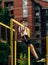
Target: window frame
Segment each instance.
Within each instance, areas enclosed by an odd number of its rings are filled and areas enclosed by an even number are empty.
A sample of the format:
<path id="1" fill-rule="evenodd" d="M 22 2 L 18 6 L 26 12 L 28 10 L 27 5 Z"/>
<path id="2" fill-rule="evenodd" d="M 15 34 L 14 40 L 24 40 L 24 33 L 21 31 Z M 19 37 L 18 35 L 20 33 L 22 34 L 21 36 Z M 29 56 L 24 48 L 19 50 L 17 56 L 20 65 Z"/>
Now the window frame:
<path id="1" fill-rule="evenodd" d="M 41 1 L 48 2 L 48 0 L 43 0 Z"/>

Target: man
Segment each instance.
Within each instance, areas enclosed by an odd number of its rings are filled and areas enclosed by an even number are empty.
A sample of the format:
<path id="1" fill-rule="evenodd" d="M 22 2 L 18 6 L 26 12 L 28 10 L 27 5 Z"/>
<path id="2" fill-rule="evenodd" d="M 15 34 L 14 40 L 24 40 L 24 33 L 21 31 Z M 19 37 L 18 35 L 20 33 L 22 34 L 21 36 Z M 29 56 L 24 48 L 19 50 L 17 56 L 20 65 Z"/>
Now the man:
<path id="1" fill-rule="evenodd" d="M 28 30 L 25 24 L 25 20 L 21 20 L 21 24 L 25 27 L 20 27 L 19 25 L 19 32 L 21 35 L 22 41 L 26 43 L 26 45 L 29 45 L 31 50 L 31 52 L 37 61 L 38 62 L 43 61 L 43 59 L 40 59 L 37 54 L 32 43 L 30 38 L 28 36 Z"/>

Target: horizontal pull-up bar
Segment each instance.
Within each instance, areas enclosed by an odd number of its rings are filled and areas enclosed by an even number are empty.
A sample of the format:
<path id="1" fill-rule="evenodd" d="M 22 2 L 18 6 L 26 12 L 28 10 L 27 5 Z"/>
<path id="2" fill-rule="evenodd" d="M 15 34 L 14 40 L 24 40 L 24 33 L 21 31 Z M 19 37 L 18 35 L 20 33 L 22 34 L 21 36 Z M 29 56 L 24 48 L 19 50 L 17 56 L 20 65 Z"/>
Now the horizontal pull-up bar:
<path id="1" fill-rule="evenodd" d="M 23 28 L 24 26 L 22 24 L 17 21 L 13 19 L 9 20 L 17 24 L 18 25 L 22 26 Z"/>
<path id="2" fill-rule="evenodd" d="M 24 27 L 24 25 L 17 21 L 13 19 L 11 19 L 10 22 L 13 22 L 18 25 L 22 27 Z M 28 31 L 28 35 L 30 38 L 30 29 L 27 27 L 26 27 Z"/>
<path id="3" fill-rule="evenodd" d="M 24 25 L 13 19 L 9 20 L 12 21 L 18 25 L 24 27 Z M 29 29 L 28 26 L 27 29 Z"/>
<path id="4" fill-rule="evenodd" d="M 12 53 L 13 49 L 13 44 L 12 46 L 13 42 L 12 40 L 13 38 L 13 32 L 14 31 L 10 30 L 10 38 L 11 50 L 11 57 L 12 55 L 11 61 L 11 65 L 13 65 L 13 51 Z M 22 27 L 24 27 L 24 25 L 23 25 L 17 21 L 13 19 L 10 20 L 10 26 L 12 30 L 13 28 L 13 23 L 14 23 Z M 16 42 L 15 40 L 15 44 L 14 55 L 14 65 L 16 65 Z M 30 65 L 30 46 L 28 46 L 28 65 Z M 30 38 L 30 29 L 27 27 L 26 27 L 28 31 L 28 35 Z"/>
<path id="5" fill-rule="evenodd" d="M 4 26 L 6 28 L 11 29 L 10 27 L 0 22 L 0 25 Z M 12 29 L 14 31 L 15 33 L 15 29 Z"/>

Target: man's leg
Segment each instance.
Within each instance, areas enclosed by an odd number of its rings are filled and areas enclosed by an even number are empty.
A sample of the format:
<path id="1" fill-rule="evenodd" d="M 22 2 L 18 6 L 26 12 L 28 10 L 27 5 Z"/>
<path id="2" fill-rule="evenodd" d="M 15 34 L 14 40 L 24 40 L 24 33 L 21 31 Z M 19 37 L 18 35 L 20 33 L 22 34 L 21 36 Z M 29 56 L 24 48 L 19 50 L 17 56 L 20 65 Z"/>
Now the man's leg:
<path id="1" fill-rule="evenodd" d="M 33 45 L 32 44 L 28 44 L 30 45 L 31 52 L 35 58 L 36 59 L 38 59 L 39 58 L 37 54 Z"/>
<path id="2" fill-rule="evenodd" d="M 30 45 L 31 52 L 35 58 L 37 62 L 42 62 L 46 60 L 43 58 L 39 58 L 35 50 L 33 45 L 32 44 L 28 44 Z"/>

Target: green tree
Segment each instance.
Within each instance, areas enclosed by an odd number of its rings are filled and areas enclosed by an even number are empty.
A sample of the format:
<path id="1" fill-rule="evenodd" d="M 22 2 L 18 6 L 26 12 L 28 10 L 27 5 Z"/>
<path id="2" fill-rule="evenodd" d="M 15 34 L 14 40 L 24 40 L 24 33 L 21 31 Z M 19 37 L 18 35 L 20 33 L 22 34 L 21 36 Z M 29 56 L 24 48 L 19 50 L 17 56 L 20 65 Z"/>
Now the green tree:
<path id="1" fill-rule="evenodd" d="M 8 8 L 4 7 L 4 9 L 1 4 L 2 4 L 2 1 L 0 1 L 0 22 L 2 22 L 8 25 L 9 25 L 10 18 L 13 17 L 9 15 L 9 11 Z"/>
<path id="2" fill-rule="evenodd" d="M 0 41 L 0 65 L 7 65 L 8 63 L 8 57 L 10 48 L 9 44 L 1 43 Z"/>
<path id="3" fill-rule="evenodd" d="M 9 25 L 10 18 L 9 11 L 6 7 L 2 8 L 0 5 L 0 22 L 4 22 L 2 23 Z"/>
<path id="4" fill-rule="evenodd" d="M 26 58 L 26 54 L 23 55 L 21 52 L 20 57 L 20 59 L 18 61 L 19 65 L 27 65 L 27 60 L 25 60 Z"/>

